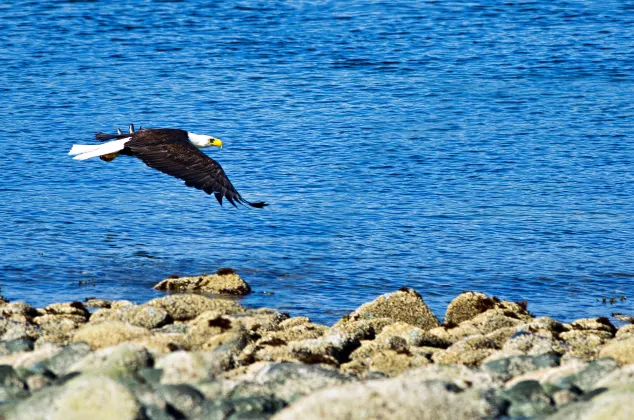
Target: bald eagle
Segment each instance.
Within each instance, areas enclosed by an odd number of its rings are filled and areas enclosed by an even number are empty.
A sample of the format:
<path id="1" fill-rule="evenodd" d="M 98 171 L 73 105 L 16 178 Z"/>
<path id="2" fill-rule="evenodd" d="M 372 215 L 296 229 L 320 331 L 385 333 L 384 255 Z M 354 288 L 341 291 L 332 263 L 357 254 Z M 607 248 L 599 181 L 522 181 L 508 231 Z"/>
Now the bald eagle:
<path id="1" fill-rule="evenodd" d="M 69 153 L 75 160 L 84 160 L 89 158 L 98 157 L 106 161 L 110 161 L 120 155 L 124 155 L 137 157 L 148 166 L 174 177 L 184 180 L 186 185 L 204 191 L 208 194 L 214 194 L 220 205 L 225 197 L 235 208 L 237 203 L 257 208 L 262 208 L 268 204 L 261 202 L 250 202 L 244 199 L 233 186 L 221 166 L 199 149 L 211 146 L 222 147 L 222 141 L 211 136 L 191 133 L 183 130 L 166 128 L 156 129 L 141 129 L 135 132 L 133 125 L 130 125 L 129 132 L 124 134 L 119 128 L 116 134 L 95 133 L 96 139 L 105 143 L 97 145 L 73 145 Z"/>

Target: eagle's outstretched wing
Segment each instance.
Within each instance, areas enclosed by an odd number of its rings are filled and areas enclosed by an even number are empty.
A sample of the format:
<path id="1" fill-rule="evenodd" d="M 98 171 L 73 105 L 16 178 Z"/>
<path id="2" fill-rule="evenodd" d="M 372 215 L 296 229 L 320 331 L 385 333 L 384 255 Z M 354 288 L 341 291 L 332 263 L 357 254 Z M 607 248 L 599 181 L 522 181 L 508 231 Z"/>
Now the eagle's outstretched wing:
<path id="1" fill-rule="evenodd" d="M 242 198 L 229 180 L 221 166 L 214 160 L 189 143 L 177 142 L 137 142 L 133 140 L 126 144 L 134 156 L 140 159 L 148 166 L 174 177 L 184 180 L 186 185 L 202 190 L 209 194 L 213 194 L 221 205 L 223 197 L 236 207 L 236 202 L 258 208 L 266 206 L 264 202 L 252 203 Z"/>

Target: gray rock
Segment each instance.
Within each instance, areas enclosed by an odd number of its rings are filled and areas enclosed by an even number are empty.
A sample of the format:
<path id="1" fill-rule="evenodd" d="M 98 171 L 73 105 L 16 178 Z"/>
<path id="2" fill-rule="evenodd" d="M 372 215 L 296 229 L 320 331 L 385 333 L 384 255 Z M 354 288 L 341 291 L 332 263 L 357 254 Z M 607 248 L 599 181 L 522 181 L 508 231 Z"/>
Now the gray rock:
<path id="1" fill-rule="evenodd" d="M 113 378 L 132 375 L 138 370 L 152 365 L 153 359 L 150 353 L 142 345 L 131 343 L 123 343 L 117 346 L 102 349 L 89 354 L 69 367 L 67 370 L 71 372 L 76 371 L 86 373 L 97 374 L 107 376 Z"/>
<path id="2" fill-rule="evenodd" d="M 107 420 L 114 418 L 124 420 L 133 420 L 138 418 L 140 414 L 140 406 L 130 391 L 124 386 L 111 379 L 105 377 L 82 375 L 69 380 L 62 386 L 54 386 L 45 388 L 35 393 L 30 398 L 10 407 L 5 413 L 6 420 L 72 420 L 76 419 Z"/>
<path id="3" fill-rule="evenodd" d="M 0 354 L 10 354 L 15 353 L 32 351 L 34 348 L 34 340 L 31 338 L 19 338 L 14 340 L 0 342 Z"/>
<path id="4" fill-rule="evenodd" d="M 634 400 L 631 398 L 634 393 L 634 387 L 631 385 L 624 386 L 593 393 L 592 398 L 588 401 L 582 401 L 570 404 L 564 407 L 557 412 L 547 418 L 547 420 L 566 420 L 570 419 L 581 420 L 631 420 L 634 416 Z"/>
<path id="5" fill-rule="evenodd" d="M 536 381 L 529 380 L 520 382 L 510 388 L 502 392 L 503 397 L 510 401 L 511 405 L 508 411 L 509 416 L 514 417 L 529 417 L 551 413 L 555 411 L 554 402 L 548 394 L 543 388 L 540 383 Z"/>
<path id="6" fill-rule="evenodd" d="M 469 420 L 493 418 L 500 414 L 498 407 L 479 392 L 474 390 L 462 391 L 454 385 L 438 381 L 422 381 L 414 377 L 395 377 L 397 378 L 373 380 L 334 387 L 315 392 L 297 401 L 274 416 L 274 420 L 300 419 L 305 420 L 322 419 L 371 420 L 376 419 L 405 420 L 415 419 L 422 420 Z"/>
<path id="7" fill-rule="evenodd" d="M 269 397 L 260 396 L 254 397 L 205 401 L 201 408 L 201 411 L 197 419 L 215 419 L 222 420 L 229 419 L 233 420 L 242 419 L 267 419 L 276 412 L 282 409 L 286 404 L 279 400 Z"/>
<path id="8" fill-rule="evenodd" d="M 581 370 L 575 374 L 562 378 L 553 384 L 560 387 L 563 389 L 570 389 L 572 385 L 585 392 L 589 391 L 594 388 L 595 384 L 612 372 L 618 369 L 618 365 L 617 362 L 609 358 L 602 359 L 598 359 L 591 362 Z"/>
<path id="9" fill-rule="evenodd" d="M 492 372 L 503 375 L 507 378 L 518 376 L 531 371 L 557 366 L 560 364 L 561 357 L 559 355 L 551 354 L 542 354 L 544 355 L 530 356 L 523 355 L 515 356 L 511 356 L 504 358 L 495 360 L 484 364 L 483 368 Z"/>
<path id="10" fill-rule="evenodd" d="M 245 374 L 234 379 L 240 384 L 230 393 L 233 398 L 241 397 L 246 398 L 254 396 L 272 396 L 278 399 L 289 403 L 301 397 L 320 389 L 340 385 L 351 381 L 352 377 L 345 375 L 334 369 L 328 369 L 320 366 L 295 363 L 267 363 L 254 366 Z"/>
<path id="11" fill-rule="evenodd" d="M 58 376 L 62 375 L 68 372 L 68 368 L 92 352 L 91 346 L 84 342 L 77 342 L 66 345 L 62 350 L 46 361 L 42 363 L 45 366 Z"/>
<path id="12" fill-rule="evenodd" d="M 143 410 L 144 418 L 148 420 L 173 420 L 175 419 L 172 415 L 168 414 L 166 410 L 156 406 L 152 405 L 144 405 Z"/>
<path id="13" fill-rule="evenodd" d="M 203 394 L 195 388 L 186 384 L 178 384 L 176 385 L 162 385 L 157 388 L 159 392 L 171 407 L 184 417 L 194 417 L 200 414 L 202 404 L 204 400 Z"/>
<path id="14" fill-rule="evenodd" d="M 164 384 L 196 383 L 212 379 L 224 371 L 230 369 L 232 361 L 225 354 L 213 352 L 193 352 L 177 351 L 161 357 L 155 362 L 155 367 L 163 370 L 161 381 Z"/>

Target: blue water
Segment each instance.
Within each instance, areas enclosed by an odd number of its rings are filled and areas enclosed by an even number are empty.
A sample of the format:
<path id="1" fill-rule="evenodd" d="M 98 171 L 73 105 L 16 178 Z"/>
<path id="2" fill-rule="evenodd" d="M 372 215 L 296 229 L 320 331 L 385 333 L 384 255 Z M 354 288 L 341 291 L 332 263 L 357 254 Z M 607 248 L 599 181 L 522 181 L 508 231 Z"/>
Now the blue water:
<path id="1" fill-rule="evenodd" d="M 256 290 L 242 302 L 249 307 L 274 307 L 328 324 L 363 303 L 405 285 L 417 289 L 441 318 L 448 302 L 463 290 L 475 290 L 513 300 L 529 300 L 529 310 L 566 320 L 634 310 L 634 1 L 539 1 L 514 2 L 220 1 L 16 2 L 0 5 L 0 251 L 0 284 L 5 297 L 39 305 L 94 296 L 142 301 L 161 295 L 150 287 L 170 275 L 190 275 L 233 266 Z M 222 138 L 225 150 L 209 150 L 245 198 L 270 202 L 266 210 L 220 208 L 215 199 L 132 159 L 73 161 L 66 154 L 73 143 L 91 143 L 95 131 L 112 131 L 129 123 L 152 127 L 177 127 Z M 596 299 L 623 295 L 629 299 L 610 306 Z"/>

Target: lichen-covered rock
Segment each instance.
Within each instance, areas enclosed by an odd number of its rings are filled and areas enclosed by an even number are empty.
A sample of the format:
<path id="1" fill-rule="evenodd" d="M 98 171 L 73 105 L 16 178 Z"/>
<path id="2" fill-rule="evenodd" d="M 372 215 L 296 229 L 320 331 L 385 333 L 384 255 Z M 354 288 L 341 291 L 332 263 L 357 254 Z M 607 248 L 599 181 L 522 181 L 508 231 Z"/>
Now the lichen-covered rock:
<path id="1" fill-rule="evenodd" d="M 245 335 L 246 331 L 242 325 L 228 317 L 224 316 L 222 312 L 214 311 L 208 311 L 199 315 L 193 320 L 189 322 L 189 328 L 185 336 L 187 341 L 187 348 L 196 350 L 200 350 L 211 338 L 217 335 L 229 332 L 235 332 Z"/>
<path id="2" fill-rule="evenodd" d="M 288 345 L 293 355 L 299 360 L 305 363 L 316 363 L 337 364 L 347 359 L 351 352 L 360 345 L 359 341 L 346 336 L 336 335 L 330 335 L 318 338 L 294 341 Z"/>
<path id="3" fill-rule="evenodd" d="M 496 298 L 491 298 L 482 293 L 470 292 L 464 292 L 453 300 L 449 305 L 446 312 L 444 322 L 445 326 L 455 326 L 472 319 L 481 314 L 494 309 L 501 315 L 518 320 L 529 321 L 532 317 L 526 309 L 526 304 L 503 301 Z M 493 330 L 480 332 L 485 334 Z"/>
<path id="4" fill-rule="evenodd" d="M 20 339 L 30 339 L 35 340 L 40 337 L 40 332 L 32 325 L 26 322 L 18 322 L 3 318 L 0 318 L 0 339 L 4 341 L 8 341 Z"/>
<path id="5" fill-rule="evenodd" d="M 107 320 L 112 320 L 124 322 L 137 326 L 149 329 L 159 328 L 173 321 L 171 317 L 166 311 L 156 307 L 143 305 L 139 306 L 135 305 L 131 305 L 118 309 L 101 309 L 92 314 L 89 322 L 99 322 Z"/>
<path id="6" fill-rule="evenodd" d="M 64 419 L 68 420 L 77 419 L 89 419 L 94 420 L 105 419 L 137 419 L 140 415 L 140 406 L 132 394 L 126 387 L 107 377 L 91 376 L 83 375 L 69 381 L 58 394 L 49 413 L 52 419 Z"/>
<path id="7" fill-rule="evenodd" d="M 570 324 L 574 330 L 587 330 L 604 331 L 610 333 L 610 336 L 614 336 L 616 329 L 609 319 L 604 317 L 598 318 L 590 318 L 580 319 L 575 321 Z"/>
<path id="8" fill-rule="evenodd" d="M 449 420 L 494 418 L 498 413 L 497 408 L 481 396 L 479 392 L 472 390 L 462 391 L 454 385 L 437 381 L 422 381 L 415 377 L 402 377 L 369 381 L 344 385 L 318 391 L 297 401 L 274 416 L 273 420 L 300 419 L 307 420 L 329 418 L 327 419 L 365 420 L 380 419 L 407 420 L 412 419 Z"/>
<path id="9" fill-rule="evenodd" d="M 443 348 L 449 347 L 452 343 L 448 341 L 412 325 L 402 322 L 395 322 L 384 327 L 379 334 L 375 336 L 375 341 L 386 343 L 394 337 L 400 337 L 404 339 L 408 346 L 425 346 Z"/>
<path id="10" fill-rule="evenodd" d="M 630 385 L 634 386 L 634 364 L 630 364 L 614 370 L 608 374 L 604 376 L 598 380 L 593 384 L 593 389 L 610 388 L 620 387 L 626 385 Z"/>
<path id="11" fill-rule="evenodd" d="M 439 326 L 440 325 L 436 317 L 425 303 L 420 295 L 412 289 L 404 288 L 399 291 L 382 295 L 373 301 L 365 304 L 358 308 L 348 316 L 348 321 L 357 321 L 363 319 L 386 318 L 390 318 L 396 321 L 401 321 L 420 328 L 426 331 Z"/>
<path id="12" fill-rule="evenodd" d="M 457 325 L 476 316 L 477 315 L 495 307 L 496 301 L 482 293 L 470 292 L 464 292 L 449 303 L 444 320 L 444 325 Z"/>
<path id="13" fill-rule="evenodd" d="M 232 366 L 231 358 L 227 354 L 220 352 L 193 352 L 177 351 L 160 357 L 156 360 L 155 367 L 164 371 L 160 383 L 167 384 L 195 383 L 213 379 L 224 371 L 229 370 Z"/>
<path id="14" fill-rule="evenodd" d="M 618 339 L 623 339 L 625 338 L 634 336 L 634 324 L 627 324 L 618 329 L 618 330 L 614 336 Z"/>
<path id="15" fill-rule="evenodd" d="M 233 395 L 242 397 L 251 396 L 272 396 L 285 402 L 290 403 L 302 397 L 321 389 L 335 386 L 350 382 L 353 378 L 335 370 L 316 365 L 309 365 L 297 363 L 258 363 L 249 367 L 245 373 L 234 378 L 235 387 L 230 391 Z M 207 394 L 208 399 L 213 397 Z"/>
<path id="16" fill-rule="evenodd" d="M 124 342 L 138 340 L 150 336 L 150 332 L 146 329 L 118 321 L 105 321 L 100 323 L 88 323 L 76 331 L 73 337 L 73 341 L 77 342 L 82 341 L 87 343 L 94 349 L 98 349 L 113 346 Z"/>
<path id="17" fill-rule="evenodd" d="M 175 278 L 169 278 L 158 283 L 154 288 L 158 290 L 177 292 L 192 292 L 214 294 L 248 295 L 251 291 L 250 286 L 234 271 L 230 269 L 219 270 L 216 274 L 198 276 Z"/>
<path id="18" fill-rule="evenodd" d="M 101 349 L 87 355 L 70 366 L 67 370 L 69 372 L 77 372 L 97 374 L 114 378 L 131 375 L 140 369 L 151 366 L 153 359 L 147 350 L 142 345 L 131 343 L 122 343 L 116 346 Z"/>
<path id="19" fill-rule="evenodd" d="M 434 354 L 432 358 L 435 363 L 450 363 L 471 366 L 478 366 L 482 361 L 496 351 L 495 343 L 489 339 L 481 335 L 476 335 L 467 337 L 451 345 L 447 350 Z"/>
<path id="20" fill-rule="evenodd" d="M 493 372 L 480 369 L 476 369 L 462 365 L 434 364 L 429 364 L 406 371 L 402 376 L 407 377 L 415 377 L 422 381 L 434 381 L 451 382 L 463 389 L 474 388 L 474 389 L 485 390 L 502 387 L 504 377 Z"/>
<path id="21" fill-rule="evenodd" d="M 600 357 L 610 357 L 617 361 L 620 365 L 625 365 L 634 363 L 634 337 L 629 337 L 619 340 L 620 339 L 613 340 L 606 344 L 600 351 Z"/>
<path id="22" fill-rule="evenodd" d="M 374 339 L 376 335 L 380 333 L 385 326 L 393 324 L 396 321 L 390 318 L 377 318 L 353 320 L 348 316 L 346 316 L 333 325 L 326 335 L 337 335 L 346 336 L 356 340 L 370 340 Z"/>
<path id="23" fill-rule="evenodd" d="M 231 320 L 242 324 L 246 330 L 260 334 L 265 334 L 268 332 L 286 328 L 281 326 L 282 323 L 289 318 L 288 314 L 281 313 L 277 311 L 267 310 L 268 311 L 254 310 L 250 310 L 243 314 L 227 315 Z"/>
<path id="24" fill-rule="evenodd" d="M 56 315 L 48 314 L 34 318 L 34 323 L 40 327 L 43 339 L 50 342 L 56 342 L 62 344 L 67 344 L 72 338 L 76 330 L 86 323 L 87 318 L 81 315 Z"/>
<path id="25" fill-rule="evenodd" d="M 268 343 L 286 343 L 299 340 L 321 338 L 329 328 L 325 326 L 308 322 L 301 324 L 285 328 L 278 331 L 273 331 L 265 333 L 258 341 L 258 344 L 265 345 Z"/>
<path id="26" fill-rule="evenodd" d="M 110 308 L 112 304 L 112 301 L 103 299 L 95 298 L 86 298 L 84 302 L 85 307 L 90 308 Z"/>
<path id="27" fill-rule="evenodd" d="M 174 320 L 181 321 L 186 321 L 191 320 L 203 313 L 209 311 L 215 311 L 224 314 L 238 314 L 247 311 L 238 303 L 231 300 L 216 298 L 214 299 L 199 295 L 191 294 L 183 294 L 179 295 L 171 295 L 149 301 L 146 305 L 159 308 L 167 312 Z"/>
<path id="28" fill-rule="evenodd" d="M 543 336 L 523 331 L 520 331 L 510 338 L 504 345 L 501 351 L 492 354 L 488 361 L 515 355 L 519 355 L 564 354 L 566 350 L 564 343 L 550 336 Z"/>
<path id="29" fill-rule="evenodd" d="M 389 345 L 367 342 L 350 355 L 352 361 L 341 366 L 341 371 L 353 374 L 357 376 L 365 376 L 370 373 L 379 373 L 386 376 L 397 376 L 410 369 L 431 363 L 425 354 L 419 355 L 413 354 L 409 351 L 405 340 L 401 338 L 402 342 L 402 347 L 390 348 Z"/>
<path id="30" fill-rule="evenodd" d="M 19 322 L 28 323 L 32 322 L 33 318 L 42 314 L 38 310 L 24 302 L 19 301 L 4 304 L 0 306 L 0 317 L 2 317 L 12 321 Z"/>
<path id="31" fill-rule="evenodd" d="M 80 302 L 72 302 L 68 303 L 55 303 L 48 306 L 44 309 L 44 313 L 51 315 L 78 316 L 87 319 L 90 315 L 88 311 L 84 305 Z"/>
<path id="32" fill-rule="evenodd" d="M 574 357 L 586 360 L 590 360 L 595 359 L 598 355 L 602 345 L 609 340 L 609 339 L 613 334 L 606 331 L 598 330 L 571 330 L 560 334 L 560 338 L 568 345 L 566 357 Z"/>

